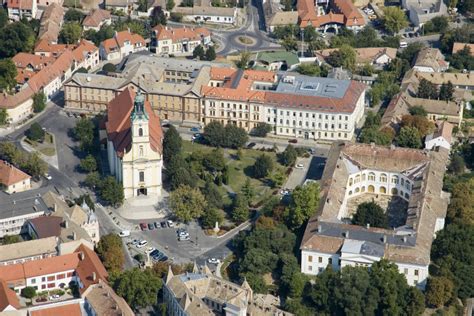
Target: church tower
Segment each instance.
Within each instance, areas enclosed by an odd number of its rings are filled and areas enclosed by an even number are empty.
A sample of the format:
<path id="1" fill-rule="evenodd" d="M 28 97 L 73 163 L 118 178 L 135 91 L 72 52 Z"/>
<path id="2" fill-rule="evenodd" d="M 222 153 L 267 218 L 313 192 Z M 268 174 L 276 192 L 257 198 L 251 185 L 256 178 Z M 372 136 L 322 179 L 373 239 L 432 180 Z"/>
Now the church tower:
<path id="1" fill-rule="evenodd" d="M 149 118 L 146 112 L 145 107 L 145 98 L 139 89 L 135 96 L 134 103 L 134 107 L 131 113 L 131 128 L 132 140 L 133 160 L 143 158 L 148 156 L 148 152 L 150 149 L 149 140 L 150 142 L 149 133 Z"/>

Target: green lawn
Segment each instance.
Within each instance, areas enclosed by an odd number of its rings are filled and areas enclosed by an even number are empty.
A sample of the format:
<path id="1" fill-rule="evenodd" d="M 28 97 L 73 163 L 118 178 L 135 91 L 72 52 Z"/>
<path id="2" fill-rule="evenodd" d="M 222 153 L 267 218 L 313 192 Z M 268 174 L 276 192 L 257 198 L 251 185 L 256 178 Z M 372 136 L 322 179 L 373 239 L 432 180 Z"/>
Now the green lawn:
<path id="1" fill-rule="evenodd" d="M 250 149 L 242 149 L 243 156 L 241 160 L 231 158 L 236 156 L 237 150 L 231 149 L 223 149 L 227 158 L 227 164 L 229 171 L 229 185 L 235 193 L 239 193 L 247 178 L 249 177 L 256 195 L 253 202 L 255 204 L 269 197 L 275 189 L 271 188 L 262 181 L 247 176 L 245 172 L 247 168 L 251 167 L 254 163 L 257 157 L 264 153 L 262 151 Z M 211 151 L 215 148 L 187 141 L 183 141 L 183 150 L 186 156 L 190 155 L 192 152 L 199 151 L 206 153 Z M 274 172 L 280 172 L 285 175 L 285 167 L 276 162 L 276 154 L 273 152 L 265 152 L 265 154 L 271 157 L 274 161 Z M 224 196 L 230 201 L 224 187 L 220 187 Z"/>

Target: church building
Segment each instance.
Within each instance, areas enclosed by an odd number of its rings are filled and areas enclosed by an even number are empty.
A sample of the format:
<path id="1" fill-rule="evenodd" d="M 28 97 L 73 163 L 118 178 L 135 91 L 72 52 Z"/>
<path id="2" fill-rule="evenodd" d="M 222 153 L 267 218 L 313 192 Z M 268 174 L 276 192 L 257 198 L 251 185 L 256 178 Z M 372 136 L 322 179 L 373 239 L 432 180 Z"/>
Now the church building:
<path id="1" fill-rule="evenodd" d="M 153 111 L 150 104 L 140 91 L 136 92 L 128 87 L 108 104 L 105 128 L 107 135 L 107 148 L 108 160 L 111 174 L 115 176 L 117 180 L 123 184 L 125 199 L 143 195 L 160 196 L 162 186 L 162 143 L 163 135 L 159 118 Z"/>

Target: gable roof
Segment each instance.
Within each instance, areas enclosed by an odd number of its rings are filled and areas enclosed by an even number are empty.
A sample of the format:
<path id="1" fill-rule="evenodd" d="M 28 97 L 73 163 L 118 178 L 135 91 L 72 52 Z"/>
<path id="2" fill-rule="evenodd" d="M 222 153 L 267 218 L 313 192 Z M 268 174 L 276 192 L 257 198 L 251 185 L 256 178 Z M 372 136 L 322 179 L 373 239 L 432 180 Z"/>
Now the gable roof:
<path id="1" fill-rule="evenodd" d="M 202 27 L 196 28 L 185 27 L 187 26 L 173 28 L 166 26 L 161 25 L 157 25 L 153 30 L 155 34 L 157 40 L 166 40 L 170 39 L 173 43 L 177 42 L 186 41 L 201 41 L 203 37 L 206 37 L 211 35 L 210 31 L 206 28 Z"/>
<path id="2" fill-rule="evenodd" d="M 101 45 L 105 50 L 108 53 L 118 50 L 120 48 L 125 46 L 125 42 L 130 42 L 130 44 L 134 46 L 139 43 L 141 43 L 141 46 L 145 46 L 145 41 L 143 37 L 138 34 L 132 33 L 127 30 L 126 31 L 116 32 L 113 38 L 108 39 L 102 42 Z"/>
<path id="3" fill-rule="evenodd" d="M 80 305 L 79 303 L 74 303 L 72 304 L 67 304 L 58 306 L 48 307 L 30 311 L 30 316 L 56 316 L 60 315 L 75 316 L 83 316 Z"/>
<path id="4" fill-rule="evenodd" d="M 132 141 L 131 134 L 131 120 L 130 116 L 134 106 L 135 92 L 128 87 L 116 97 L 108 104 L 107 111 L 107 118 L 106 127 L 108 139 L 113 142 L 114 149 L 121 158 L 125 152 L 130 150 Z M 149 118 L 149 128 L 150 144 L 153 151 L 161 153 L 162 151 L 162 137 L 163 137 L 159 118 L 152 109 L 149 101 L 145 101 L 145 110 Z"/>
<path id="5" fill-rule="evenodd" d="M 9 288 L 8 287 L 6 283 L 3 279 L 0 279 L 0 312 L 2 312 L 9 306 L 11 306 L 16 309 L 20 309 L 21 307 L 17 296 L 14 290 L 13 290 Z"/>
<path id="6" fill-rule="evenodd" d="M 445 69 L 449 66 L 449 63 L 445 61 L 444 56 L 439 49 L 434 48 L 430 48 L 426 47 L 419 51 L 414 65 L 415 66 L 432 68 L 435 72 L 439 72 Z"/>
<path id="7" fill-rule="evenodd" d="M 28 81 L 28 84 L 34 92 L 38 92 L 55 79 L 59 77 L 62 77 L 73 64 L 74 60 L 74 56 L 70 50 L 65 50 L 54 62 L 51 66 L 48 67 L 41 70 Z"/>
<path id="8" fill-rule="evenodd" d="M 17 168 L 11 164 L 3 160 L 0 160 L 0 183 L 1 183 L 7 186 L 18 183 L 18 182 L 31 178 L 29 175 Z"/>
<path id="9" fill-rule="evenodd" d="M 53 236 L 47 238 L 35 239 L 21 242 L 13 244 L 9 244 L 0 246 L 0 262 L 3 262 L 33 256 L 40 254 L 49 254 L 56 253 L 58 244 L 57 238 Z"/>
<path id="10" fill-rule="evenodd" d="M 94 9 L 89 12 L 89 13 L 85 18 L 82 23 L 83 26 L 90 27 L 99 27 L 101 23 L 105 21 L 106 20 L 111 19 L 111 15 L 109 11 L 101 9 Z"/>
<path id="11" fill-rule="evenodd" d="M 6 0 L 7 8 L 17 9 L 21 8 L 23 10 L 32 10 L 33 8 L 33 1 L 35 0 Z"/>
<path id="12" fill-rule="evenodd" d="M 84 286 L 81 290 L 83 293 L 90 285 L 97 284 L 101 280 L 107 282 L 108 274 L 104 266 L 100 260 L 97 254 L 86 246 L 82 244 L 76 249 L 75 254 L 77 255 L 79 252 L 79 261 L 76 270 L 76 274 L 80 277 L 81 282 Z"/>
<path id="13" fill-rule="evenodd" d="M 99 280 L 98 284 L 92 285 L 83 293 L 83 297 L 85 297 L 88 302 L 92 307 L 97 314 L 103 316 L 131 316 L 135 315 L 124 299 L 116 294 L 111 287 L 101 280 Z"/>

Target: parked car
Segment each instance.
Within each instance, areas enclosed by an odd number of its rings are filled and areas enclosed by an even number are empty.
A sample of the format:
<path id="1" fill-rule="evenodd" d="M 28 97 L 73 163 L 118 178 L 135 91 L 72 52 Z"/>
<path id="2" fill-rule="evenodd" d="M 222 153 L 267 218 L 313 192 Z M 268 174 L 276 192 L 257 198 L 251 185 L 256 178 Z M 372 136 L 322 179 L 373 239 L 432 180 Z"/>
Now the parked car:
<path id="1" fill-rule="evenodd" d="M 181 236 L 177 239 L 180 241 L 186 241 L 190 240 L 189 234 L 188 236 Z"/>
<path id="2" fill-rule="evenodd" d="M 148 223 L 148 229 L 150 230 L 154 230 L 154 228 L 155 228 L 153 223 Z"/>
<path id="3" fill-rule="evenodd" d="M 215 258 L 210 258 L 206 261 L 208 261 L 208 263 L 213 264 L 219 264 L 220 262 L 220 260 Z"/>
<path id="4" fill-rule="evenodd" d="M 164 221 L 163 220 L 160 224 L 162 228 L 166 228 L 167 226 L 166 222 Z"/>
<path id="5" fill-rule="evenodd" d="M 247 147 L 249 149 L 250 149 L 256 146 L 256 143 L 252 142 L 248 144 Z"/>
<path id="6" fill-rule="evenodd" d="M 296 143 L 299 141 L 296 139 L 291 139 L 287 141 L 290 143 Z"/>
<path id="7" fill-rule="evenodd" d="M 150 254 L 157 249 L 153 247 L 149 247 L 146 249 L 146 253 L 150 253 Z"/>
<path id="8" fill-rule="evenodd" d="M 174 225 L 173 221 L 169 220 L 167 220 L 167 226 L 171 228 L 175 226 Z"/>
<path id="9" fill-rule="evenodd" d="M 161 227 L 160 223 L 156 221 L 155 223 L 154 221 L 154 225 L 156 229 L 160 228 Z"/>
<path id="10" fill-rule="evenodd" d="M 146 223 L 140 223 L 140 227 L 142 231 L 146 231 L 147 230 L 147 226 Z"/>
<path id="11" fill-rule="evenodd" d="M 178 237 L 187 237 L 185 236 L 189 237 L 189 233 L 187 231 L 183 231 L 178 233 Z"/>
<path id="12" fill-rule="evenodd" d="M 122 231 L 119 233 L 119 236 L 123 238 L 123 237 L 127 237 L 130 236 L 130 231 L 126 230 Z"/>
<path id="13" fill-rule="evenodd" d="M 48 298 L 51 300 L 58 300 L 60 297 L 60 295 L 56 294 L 52 295 Z"/>
<path id="14" fill-rule="evenodd" d="M 149 243 L 145 240 L 141 240 L 136 246 L 137 248 L 141 248 L 147 245 Z"/>
<path id="15" fill-rule="evenodd" d="M 289 190 L 286 189 L 282 189 L 280 192 L 281 195 L 285 196 L 289 195 L 290 191 L 289 193 Z"/>
<path id="16" fill-rule="evenodd" d="M 201 130 L 197 127 L 193 127 L 189 130 L 192 130 L 190 131 L 196 133 L 200 131 Z"/>
<path id="17" fill-rule="evenodd" d="M 130 243 L 135 246 L 136 245 L 139 243 L 139 240 L 135 239 Z"/>
<path id="18" fill-rule="evenodd" d="M 304 165 L 302 164 L 296 164 L 295 168 L 298 169 L 303 169 L 304 167 Z"/>
<path id="19" fill-rule="evenodd" d="M 404 41 L 403 41 L 401 42 L 400 43 L 399 48 L 406 48 L 408 45 L 408 43 Z"/>
<path id="20" fill-rule="evenodd" d="M 50 174 L 49 173 L 45 173 L 44 176 L 47 180 L 52 180 L 52 178 Z"/>

